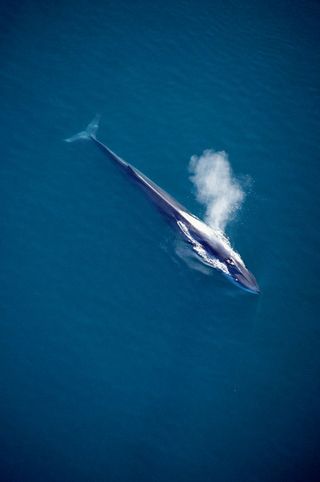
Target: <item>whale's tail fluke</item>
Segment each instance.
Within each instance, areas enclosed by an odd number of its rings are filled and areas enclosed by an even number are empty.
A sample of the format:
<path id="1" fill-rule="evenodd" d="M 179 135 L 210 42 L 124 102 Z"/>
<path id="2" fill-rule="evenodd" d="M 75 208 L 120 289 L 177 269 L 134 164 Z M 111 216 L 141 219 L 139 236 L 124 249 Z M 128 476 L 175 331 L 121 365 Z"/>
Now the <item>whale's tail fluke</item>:
<path id="1" fill-rule="evenodd" d="M 72 142 L 83 139 L 83 140 L 87 140 L 91 138 L 95 138 L 96 137 L 96 133 L 99 127 L 100 115 L 96 115 L 92 121 L 90 122 L 85 130 L 78 133 L 74 135 L 69 138 L 65 139 L 66 142 Z"/>

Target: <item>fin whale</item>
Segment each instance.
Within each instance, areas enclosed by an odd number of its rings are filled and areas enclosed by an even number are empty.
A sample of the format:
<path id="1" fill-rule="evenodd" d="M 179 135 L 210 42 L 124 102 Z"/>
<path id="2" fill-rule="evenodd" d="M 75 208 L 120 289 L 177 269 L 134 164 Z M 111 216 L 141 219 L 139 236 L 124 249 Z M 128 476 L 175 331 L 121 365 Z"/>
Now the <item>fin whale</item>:
<path id="1" fill-rule="evenodd" d="M 239 254 L 233 250 L 228 240 L 221 232 L 217 232 L 197 217 L 191 213 L 171 196 L 136 168 L 122 159 L 106 145 L 97 139 L 96 135 L 99 125 L 100 116 L 97 115 L 88 125 L 86 129 L 64 140 L 67 142 L 73 142 L 79 140 L 91 140 L 118 165 L 139 184 L 146 190 L 153 200 L 168 217 L 172 219 L 183 237 L 193 248 L 203 263 L 213 267 L 221 271 L 233 282 L 244 290 L 254 293 L 259 293 L 259 287 L 253 275 L 246 267 Z"/>

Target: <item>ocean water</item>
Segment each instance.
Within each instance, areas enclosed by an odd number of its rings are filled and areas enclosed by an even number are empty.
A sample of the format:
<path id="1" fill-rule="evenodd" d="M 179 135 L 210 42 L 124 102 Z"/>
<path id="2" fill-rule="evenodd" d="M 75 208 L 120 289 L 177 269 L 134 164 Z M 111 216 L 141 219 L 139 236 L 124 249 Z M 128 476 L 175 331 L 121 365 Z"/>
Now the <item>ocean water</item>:
<path id="1" fill-rule="evenodd" d="M 1 481 L 176 481 L 191 482 L 308 481 L 320 479 L 319 446 L 320 417 L 319 232 L 319 142 L 320 7 L 317 1 L 214 1 L 175 0 L 171 2 L 117 1 L 20 2 L 1 2 L 0 31 L 0 97 L 1 101 L 0 222 L 0 477 Z M 256 296 L 243 292 L 215 271 L 208 274 L 186 262 L 176 234 L 145 196 L 90 142 L 64 144 L 63 139 L 82 129 L 97 111 L 102 115 L 99 138 L 202 218 L 207 207 L 198 203 L 188 167 L 191 157 L 208 149 L 227 152 L 233 178 L 239 181 L 245 200 L 226 225 L 227 235 L 259 282 L 261 294 Z"/>

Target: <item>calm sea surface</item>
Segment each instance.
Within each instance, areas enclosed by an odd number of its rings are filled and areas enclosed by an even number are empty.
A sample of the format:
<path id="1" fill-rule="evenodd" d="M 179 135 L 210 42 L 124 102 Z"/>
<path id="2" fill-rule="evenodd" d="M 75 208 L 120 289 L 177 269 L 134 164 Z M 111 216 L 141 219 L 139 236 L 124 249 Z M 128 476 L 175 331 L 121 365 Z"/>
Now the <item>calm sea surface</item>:
<path id="1" fill-rule="evenodd" d="M 281 1 L 111 1 L 14 1 L 1 3 L 0 30 L 0 112 L 1 134 L 0 190 L 0 481 L 220 482 L 319 481 L 320 384 L 319 259 L 320 6 L 318 2 Z M 234 173 L 245 180 L 246 201 L 226 232 L 259 282 L 262 293 L 256 297 L 238 289 L 217 272 L 207 275 L 192 268 L 177 255 L 177 236 L 146 197 L 90 142 L 67 144 L 61 141 L 84 127 L 97 111 L 102 115 L 99 138 L 201 217 L 205 209 L 197 203 L 188 172 L 189 157 L 206 149 L 226 150 Z"/>

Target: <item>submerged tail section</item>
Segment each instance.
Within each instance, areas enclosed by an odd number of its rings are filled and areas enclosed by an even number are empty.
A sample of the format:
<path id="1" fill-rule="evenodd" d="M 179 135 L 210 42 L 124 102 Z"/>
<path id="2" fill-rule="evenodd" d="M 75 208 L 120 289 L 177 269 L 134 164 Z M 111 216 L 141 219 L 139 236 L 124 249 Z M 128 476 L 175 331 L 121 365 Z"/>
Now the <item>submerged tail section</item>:
<path id="1" fill-rule="evenodd" d="M 74 135 L 69 138 L 65 139 L 65 141 L 70 143 L 79 140 L 84 139 L 82 140 L 87 140 L 91 138 L 95 138 L 96 137 L 96 133 L 99 127 L 100 115 L 96 115 L 92 121 L 90 122 L 85 130 L 78 133 Z"/>

